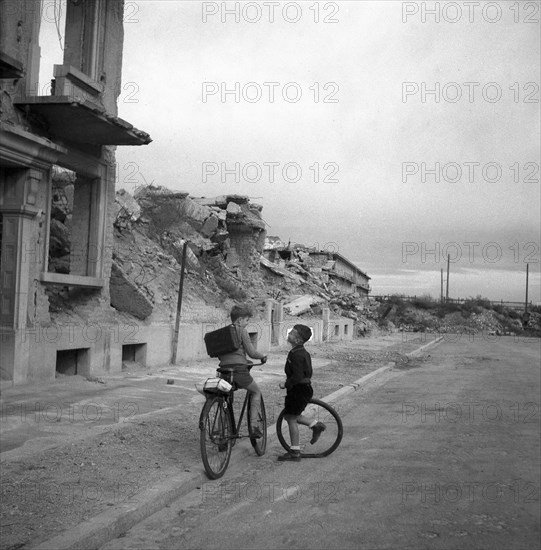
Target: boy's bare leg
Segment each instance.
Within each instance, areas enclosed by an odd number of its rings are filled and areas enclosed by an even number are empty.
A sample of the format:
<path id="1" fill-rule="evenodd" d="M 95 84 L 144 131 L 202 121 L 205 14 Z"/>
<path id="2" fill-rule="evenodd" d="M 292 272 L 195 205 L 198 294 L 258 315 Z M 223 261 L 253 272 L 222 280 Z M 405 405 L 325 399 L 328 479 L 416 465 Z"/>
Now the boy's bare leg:
<path id="1" fill-rule="evenodd" d="M 291 447 L 299 447 L 299 438 L 298 419 L 301 417 L 297 415 L 285 415 L 285 418 L 288 424 L 291 444 Z"/>
<path id="2" fill-rule="evenodd" d="M 260 410 L 261 392 L 256 382 L 254 381 L 245 389 L 250 393 L 252 398 L 250 410 L 249 412 L 251 425 L 256 427 L 258 424 L 258 418 Z"/>
<path id="3" fill-rule="evenodd" d="M 311 420 L 306 417 L 302 415 L 299 415 L 297 418 L 297 423 L 300 424 L 307 426 L 311 426 L 310 425 L 312 422 L 312 420 Z"/>
<path id="4" fill-rule="evenodd" d="M 300 438 L 299 433 L 298 424 L 309 426 L 313 422 L 306 417 L 302 415 L 285 415 L 285 420 L 287 421 L 289 429 L 291 444 L 291 446 L 298 446 Z"/>

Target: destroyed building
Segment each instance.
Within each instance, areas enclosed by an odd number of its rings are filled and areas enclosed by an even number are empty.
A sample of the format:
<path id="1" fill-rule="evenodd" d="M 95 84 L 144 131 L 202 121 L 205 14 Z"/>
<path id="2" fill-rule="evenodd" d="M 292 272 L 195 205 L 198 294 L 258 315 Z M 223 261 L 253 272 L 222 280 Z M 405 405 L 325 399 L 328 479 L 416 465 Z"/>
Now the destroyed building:
<path id="1" fill-rule="evenodd" d="M 328 277 L 334 281 L 339 289 L 345 293 L 352 293 L 357 294 L 363 298 L 368 298 L 370 287 L 369 283 L 370 277 L 353 263 L 337 252 L 315 251 L 308 251 L 309 259 L 308 263 L 314 267 L 321 268 L 322 273 L 326 273 Z"/>
<path id="2" fill-rule="evenodd" d="M 111 230 L 115 192 L 115 146 L 136 146 L 148 144 L 151 137 L 117 116 L 117 99 L 120 93 L 123 39 L 123 0 L 67 2 L 63 63 L 55 67 L 51 95 L 39 95 L 40 44 L 39 37 L 43 5 L 38 0 L 0 0 L 0 91 L 1 97 L 0 130 L 1 185 L 0 189 L 1 249 L 0 278 L 0 378 L 15 383 L 54 379 L 56 371 L 71 369 L 80 374 L 110 370 L 121 352 L 114 336 L 114 312 L 110 306 L 109 283 L 111 272 L 113 238 Z M 72 175 L 69 192 L 72 203 L 71 217 L 63 227 L 69 230 L 70 248 L 61 249 L 59 213 L 64 196 L 51 188 L 53 166 L 60 167 Z M 73 304 L 71 315 L 60 319 L 50 301 L 63 292 Z M 54 265 L 49 263 L 51 248 L 59 259 Z"/>
<path id="3" fill-rule="evenodd" d="M 353 338 L 356 303 L 339 300 L 340 292 L 333 280 L 344 276 L 339 269 L 324 270 L 309 264 L 310 256 L 301 250 L 281 266 L 263 256 L 267 225 L 262 217 L 262 207 L 241 194 L 202 198 L 156 186 L 139 188 L 133 196 L 123 190 L 115 191 L 116 176 L 115 147 L 150 144 L 150 136 L 117 116 L 117 101 L 121 88 L 123 0 L 91 0 L 67 2 L 63 62 L 55 67 L 50 96 L 38 93 L 40 51 L 39 38 L 43 5 L 39 0 L 0 0 L 0 364 L 1 384 L 19 384 L 52 380 L 57 376 L 77 374 L 88 377 L 117 372 L 131 362 L 150 367 L 168 363 L 172 358 L 189 359 L 206 357 L 203 335 L 227 322 L 231 304 L 241 301 L 251 304 L 256 314 L 247 330 L 260 351 L 285 344 L 288 330 L 300 320 L 313 329 L 313 341 Z M 184 249 L 186 253 L 186 275 L 178 335 L 174 334 Z"/>
<path id="4" fill-rule="evenodd" d="M 312 277 L 316 277 L 325 285 L 332 284 L 343 294 L 354 294 L 366 299 L 370 291 L 370 277 L 355 264 L 337 252 L 326 250 L 319 250 L 313 247 L 309 247 L 296 243 L 284 243 L 278 236 L 266 237 L 264 251 L 264 257 L 272 263 L 282 268 L 289 267 L 300 274 L 309 273 Z M 274 268 L 267 263 L 265 265 L 271 269 Z"/>
<path id="5" fill-rule="evenodd" d="M 250 304 L 256 314 L 247 328 L 256 348 L 263 351 L 286 344 L 288 330 L 301 320 L 313 329 L 313 343 L 331 339 L 351 339 L 354 334 L 353 326 L 356 320 L 350 312 L 341 316 L 339 305 L 331 303 L 340 294 L 335 288 L 327 295 L 307 271 L 302 275 L 267 261 L 264 257 L 265 229 L 261 205 L 253 204 L 247 196 L 230 195 L 208 198 L 191 197 L 187 192 L 172 191 L 160 186 L 147 186 L 138 189 L 133 197 L 123 190 L 117 192 L 117 214 L 114 224 L 113 276 L 111 280 L 111 303 L 115 308 L 123 327 L 135 326 L 130 341 L 140 349 L 138 361 L 148 365 L 168 363 L 171 355 L 172 329 L 175 324 L 183 244 L 187 243 L 186 269 L 187 273 L 182 296 L 182 310 L 178 337 L 177 358 L 194 359 L 206 357 L 203 334 L 227 323 L 230 306 L 240 301 Z"/>

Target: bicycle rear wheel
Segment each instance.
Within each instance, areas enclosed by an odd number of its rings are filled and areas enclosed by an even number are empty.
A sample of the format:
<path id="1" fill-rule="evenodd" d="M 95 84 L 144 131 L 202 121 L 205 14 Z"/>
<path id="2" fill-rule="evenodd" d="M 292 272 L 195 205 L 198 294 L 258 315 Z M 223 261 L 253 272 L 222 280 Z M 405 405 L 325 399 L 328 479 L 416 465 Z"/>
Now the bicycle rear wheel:
<path id="1" fill-rule="evenodd" d="M 203 464 L 208 477 L 211 479 L 217 479 L 223 476 L 228 466 L 232 449 L 232 427 L 230 415 L 227 406 L 227 401 L 220 397 L 216 396 L 208 398 L 201 413 L 199 422 L 200 434 L 200 447 Z"/>
<path id="2" fill-rule="evenodd" d="M 317 458 L 327 456 L 336 450 L 342 440 L 343 434 L 343 427 L 342 422 L 338 414 L 332 406 L 318 399 L 311 399 L 302 414 L 310 419 L 324 423 L 327 428 L 321 434 L 317 442 L 313 446 L 310 442 L 312 435 L 312 430 L 306 426 L 299 424 L 299 439 L 301 456 L 307 458 Z M 283 409 L 277 420 L 276 426 L 278 439 L 286 451 L 290 451 L 290 446 L 288 442 L 290 439 L 288 423 L 284 419 L 284 411 Z"/>
<path id="3" fill-rule="evenodd" d="M 251 436 L 253 428 L 258 428 L 262 434 L 262 438 L 256 438 L 250 437 L 250 441 L 257 455 L 261 456 L 266 452 L 267 436 L 267 428 L 266 415 L 263 397 L 261 395 L 260 406 L 257 422 L 253 426 L 250 419 L 250 415 L 252 396 L 250 395 L 248 399 L 247 416 L 249 433 Z"/>

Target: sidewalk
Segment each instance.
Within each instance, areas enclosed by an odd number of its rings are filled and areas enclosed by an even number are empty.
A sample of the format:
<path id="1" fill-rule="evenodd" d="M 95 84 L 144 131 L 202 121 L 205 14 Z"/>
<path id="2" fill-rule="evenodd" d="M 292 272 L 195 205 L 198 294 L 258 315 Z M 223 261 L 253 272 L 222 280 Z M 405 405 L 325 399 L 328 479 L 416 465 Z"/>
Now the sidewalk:
<path id="1" fill-rule="evenodd" d="M 96 547 L 127 530 L 133 524 L 195 488 L 205 479 L 199 453 L 199 436 L 197 422 L 204 398 L 196 392 L 194 384 L 215 373 L 216 363 L 210 360 L 129 373 L 92 382 L 74 377 L 39 387 L 15 387 L 2 390 L 0 402 L 1 412 L 2 520 L 3 548 L 16 548 L 22 544 L 42 548 L 83 548 Z M 324 396 L 343 385 L 342 393 L 355 390 L 349 384 L 388 365 L 390 356 L 418 349 L 419 341 L 402 342 L 399 334 L 388 338 L 362 340 L 313 348 L 314 369 Z M 272 424 L 282 406 L 282 393 L 276 387 L 283 374 L 284 352 L 270 354 L 266 367 L 255 367 L 255 375 L 266 397 L 269 420 Z M 329 360 L 329 353 L 340 357 L 349 353 L 355 362 Z"/>

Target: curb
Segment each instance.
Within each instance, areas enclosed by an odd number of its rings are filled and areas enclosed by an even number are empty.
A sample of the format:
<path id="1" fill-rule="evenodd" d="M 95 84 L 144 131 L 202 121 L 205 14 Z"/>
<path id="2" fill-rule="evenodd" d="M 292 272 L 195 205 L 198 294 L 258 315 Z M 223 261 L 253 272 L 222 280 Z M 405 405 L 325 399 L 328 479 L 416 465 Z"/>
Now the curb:
<path id="1" fill-rule="evenodd" d="M 385 366 L 380 368 L 366 375 L 355 381 L 350 384 L 346 385 L 325 397 L 324 396 L 321 400 L 327 403 L 331 403 L 335 401 L 341 397 L 350 393 L 357 390 L 381 374 L 389 370 L 394 366 L 394 362 L 390 362 Z"/>
<path id="2" fill-rule="evenodd" d="M 431 346 L 431 345 L 435 345 L 443 340 L 444 336 L 441 336 L 420 347 L 413 351 L 406 354 L 406 356 L 410 357 L 418 353 Z"/>
<path id="3" fill-rule="evenodd" d="M 396 364 L 390 361 L 387 365 L 376 370 L 345 386 L 325 397 L 321 400 L 328 403 L 332 402 L 343 396 L 348 394 L 361 388 L 374 379 L 375 379 L 381 374 L 391 369 Z M 408 357 L 414 356 L 429 347 L 438 343 L 443 340 L 443 336 L 439 337 L 409 353 L 405 354 Z"/>
<path id="4" fill-rule="evenodd" d="M 98 548 L 127 531 L 139 522 L 145 519 L 179 498 L 187 494 L 201 485 L 203 478 L 201 474 L 194 476 L 184 473 L 179 476 L 176 470 L 167 472 L 167 479 L 135 496 L 133 501 L 120 504 L 113 509 L 104 512 L 36 546 L 29 546 L 34 550 L 86 550 L 90 548 Z M 177 478 L 173 484 L 170 477 L 174 476 Z"/>
<path id="5" fill-rule="evenodd" d="M 34 550 L 86 550 L 90 548 L 98 548 L 122 534 L 137 524 L 198 487 L 207 479 L 202 474 L 192 475 L 185 473 L 179 474 L 178 470 L 172 469 L 167 472 L 165 480 L 135 496 L 137 502 L 125 502 L 90 519 L 60 534 L 37 545 L 28 547 Z M 392 368 L 395 362 L 390 362 L 384 366 L 335 391 L 321 400 L 330 403 L 345 395 L 357 390 Z M 440 342 L 444 337 L 440 337 L 405 355 L 410 356 Z M 268 435 L 268 442 L 275 437 L 276 424 L 267 427 Z"/>

